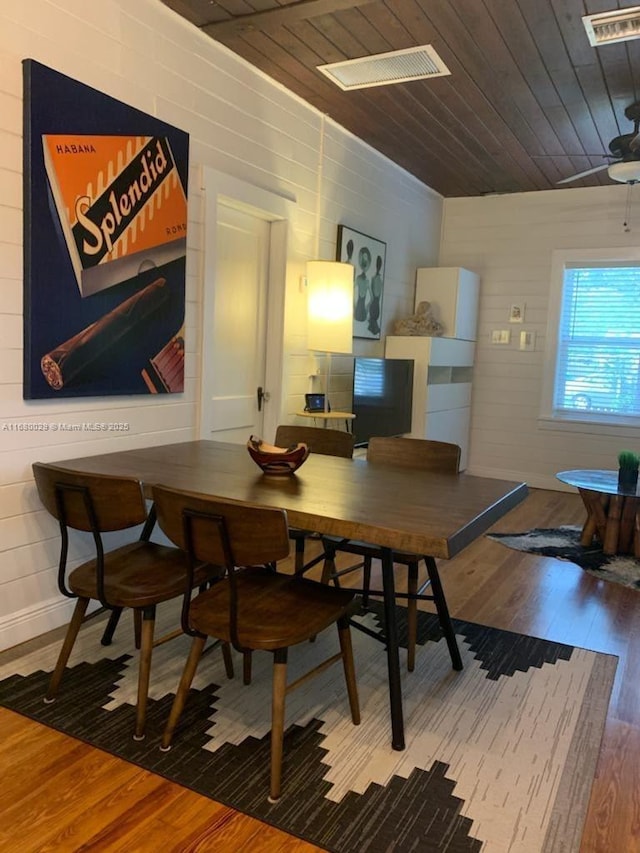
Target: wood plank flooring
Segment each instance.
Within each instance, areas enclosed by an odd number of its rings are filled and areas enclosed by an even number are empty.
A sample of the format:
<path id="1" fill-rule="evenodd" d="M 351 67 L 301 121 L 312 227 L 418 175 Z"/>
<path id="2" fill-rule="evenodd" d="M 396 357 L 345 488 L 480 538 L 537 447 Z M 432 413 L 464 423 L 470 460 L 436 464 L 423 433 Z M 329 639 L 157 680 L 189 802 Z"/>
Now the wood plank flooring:
<path id="1" fill-rule="evenodd" d="M 317 848 L 109 755 L 0 708 L 3 737 L 0 741 L 0 849 L 5 853 L 43 853 L 47 851 L 111 851 L 181 853 L 314 853 Z M 640 853 L 640 593 L 590 576 L 572 564 L 515 552 L 483 537 L 447 564 L 439 564 L 452 615 L 468 620 L 618 655 L 619 664 L 580 853 Z M 494 526 L 494 530 L 508 532 L 582 522 L 585 514 L 578 495 L 534 489 L 527 500 Z M 398 586 L 404 573 L 398 570 Z M 19 650 L 4 653 L 5 659 Z"/>

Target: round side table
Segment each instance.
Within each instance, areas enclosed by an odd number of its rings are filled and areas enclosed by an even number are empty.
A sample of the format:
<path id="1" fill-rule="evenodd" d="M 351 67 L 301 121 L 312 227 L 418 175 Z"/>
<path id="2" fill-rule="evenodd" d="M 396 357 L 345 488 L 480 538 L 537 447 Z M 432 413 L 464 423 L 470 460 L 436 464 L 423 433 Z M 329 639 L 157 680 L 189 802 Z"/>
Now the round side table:
<path id="1" fill-rule="evenodd" d="M 591 545 L 595 535 L 601 541 L 604 554 L 610 555 L 621 554 L 632 554 L 640 559 L 640 497 L 636 490 L 632 491 L 618 488 L 618 472 L 608 470 L 582 469 L 559 472 L 556 476 L 560 481 L 577 488 L 584 503 L 587 514 L 581 537 L 581 544 L 586 547 Z"/>
<path id="2" fill-rule="evenodd" d="M 327 428 L 332 421 L 336 421 L 345 420 L 345 430 L 349 433 L 351 421 L 357 417 L 352 413 L 334 411 L 326 412 L 322 411 L 316 412 L 301 411 L 296 412 L 296 416 L 306 418 L 320 419 L 324 421 L 323 427 Z"/>

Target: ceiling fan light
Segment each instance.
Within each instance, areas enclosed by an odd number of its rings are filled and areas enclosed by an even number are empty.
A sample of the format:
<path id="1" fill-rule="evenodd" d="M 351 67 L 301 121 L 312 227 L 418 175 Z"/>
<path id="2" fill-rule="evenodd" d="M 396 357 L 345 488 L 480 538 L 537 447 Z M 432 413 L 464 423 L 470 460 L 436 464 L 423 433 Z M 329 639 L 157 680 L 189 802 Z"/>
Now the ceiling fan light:
<path id="1" fill-rule="evenodd" d="M 608 12 L 595 14 L 581 17 L 591 46 L 598 47 L 605 44 L 620 42 L 640 37 L 640 5 L 623 9 L 619 9 Z"/>
<path id="2" fill-rule="evenodd" d="M 621 183 L 634 183 L 640 181 L 640 161 L 627 161 L 625 162 L 620 162 L 609 165 L 607 170 L 610 178 Z"/>

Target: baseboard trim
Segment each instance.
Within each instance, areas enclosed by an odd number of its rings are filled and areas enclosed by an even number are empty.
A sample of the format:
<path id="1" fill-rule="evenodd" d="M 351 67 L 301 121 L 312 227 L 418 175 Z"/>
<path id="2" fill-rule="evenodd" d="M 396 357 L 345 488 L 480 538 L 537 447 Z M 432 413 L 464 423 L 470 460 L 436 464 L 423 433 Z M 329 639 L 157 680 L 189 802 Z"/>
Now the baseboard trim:
<path id="1" fill-rule="evenodd" d="M 502 470 L 497 470 L 494 468 L 485 468 L 477 466 L 470 466 L 465 473 L 472 475 L 490 478 L 522 482 L 523 480 L 530 488 L 537 488 L 555 491 L 574 492 L 576 490 L 560 482 L 554 475 L 544 474 L 533 474 L 529 472 Z"/>
<path id="2" fill-rule="evenodd" d="M 22 643 L 26 642 L 67 624 L 70 620 L 75 603 L 75 599 L 69 599 L 60 597 L 0 618 L 0 651 L 4 651 Z"/>

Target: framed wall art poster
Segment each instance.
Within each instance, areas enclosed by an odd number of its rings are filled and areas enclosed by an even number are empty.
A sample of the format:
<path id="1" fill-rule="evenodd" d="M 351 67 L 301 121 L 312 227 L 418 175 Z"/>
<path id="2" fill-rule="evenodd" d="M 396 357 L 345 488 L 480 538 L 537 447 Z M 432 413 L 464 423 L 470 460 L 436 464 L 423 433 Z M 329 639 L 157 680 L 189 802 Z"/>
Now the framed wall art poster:
<path id="1" fill-rule="evenodd" d="M 354 286 L 353 319 L 354 337 L 380 340 L 386 253 L 386 243 L 343 225 L 338 225 L 336 260 L 352 264 L 354 268 Z"/>
<path id="2" fill-rule="evenodd" d="M 189 134 L 30 59 L 24 61 L 24 372 L 23 395 L 26 399 L 182 392 L 184 388 L 184 318 Z"/>

